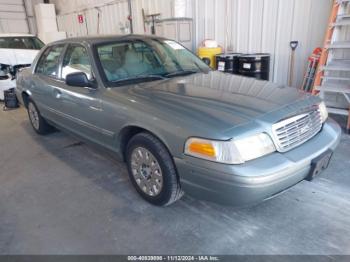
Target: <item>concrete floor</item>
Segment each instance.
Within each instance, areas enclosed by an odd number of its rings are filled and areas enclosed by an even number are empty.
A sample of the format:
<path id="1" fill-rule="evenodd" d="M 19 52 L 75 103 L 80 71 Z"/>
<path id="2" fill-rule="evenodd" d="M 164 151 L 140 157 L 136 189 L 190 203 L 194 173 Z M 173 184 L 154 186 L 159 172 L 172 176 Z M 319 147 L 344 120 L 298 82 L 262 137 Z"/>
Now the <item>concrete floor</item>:
<path id="1" fill-rule="evenodd" d="M 125 165 L 116 161 L 106 153 L 84 144 L 60 131 L 45 137 L 36 135 L 28 122 L 26 112 L 22 109 L 13 111 L 7 112 L 0 111 L 0 254 L 180 254 L 350 254 L 350 136 L 343 135 L 341 142 L 328 169 L 312 182 L 302 182 L 279 196 L 255 206 L 247 208 L 234 208 L 196 200 L 187 196 L 172 206 L 165 208 L 160 208 L 149 205 L 139 197 L 128 181 Z"/>

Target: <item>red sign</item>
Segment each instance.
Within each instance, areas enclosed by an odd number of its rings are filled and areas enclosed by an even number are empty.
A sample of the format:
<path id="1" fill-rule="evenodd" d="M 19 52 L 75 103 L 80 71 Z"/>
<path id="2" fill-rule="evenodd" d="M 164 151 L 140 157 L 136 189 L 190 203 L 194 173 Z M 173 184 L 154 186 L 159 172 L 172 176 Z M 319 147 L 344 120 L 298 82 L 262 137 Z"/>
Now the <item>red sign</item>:
<path id="1" fill-rule="evenodd" d="M 79 14 L 78 17 L 79 24 L 80 23 L 84 23 L 84 20 L 83 15 Z"/>

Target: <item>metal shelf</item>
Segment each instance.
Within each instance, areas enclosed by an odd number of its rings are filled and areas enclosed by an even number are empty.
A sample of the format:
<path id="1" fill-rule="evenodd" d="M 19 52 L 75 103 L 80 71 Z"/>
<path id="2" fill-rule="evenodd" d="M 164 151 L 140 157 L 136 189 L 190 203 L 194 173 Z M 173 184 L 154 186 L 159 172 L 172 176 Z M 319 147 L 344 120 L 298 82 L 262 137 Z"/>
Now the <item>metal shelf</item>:
<path id="1" fill-rule="evenodd" d="M 345 49 L 350 48 L 350 42 L 348 41 L 341 41 L 337 42 L 334 42 L 328 46 L 328 49 Z"/>
<path id="2" fill-rule="evenodd" d="M 350 25 L 350 21 L 338 21 L 340 22 L 336 22 L 332 24 L 333 27 L 338 26 L 346 26 Z"/>
<path id="3" fill-rule="evenodd" d="M 334 108 L 332 107 L 327 107 L 328 112 L 333 114 L 342 115 L 348 116 L 349 112 L 349 110 L 345 109 Z"/>
<path id="4" fill-rule="evenodd" d="M 322 79 L 325 81 L 333 80 L 342 81 L 350 81 L 350 77 L 344 77 L 328 76 L 322 76 Z"/>
<path id="5" fill-rule="evenodd" d="M 332 24 L 330 25 L 333 26 L 343 26 L 350 25 L 350 15 L 343 13 L 345 14 L 337 15 L 336 21 Z"/>
<path id="6" fill-rule="evenodd" d="M 316 87 L 316 90 L 328 92 L 348 94 L 350 94 L 350 85 L 338 85 L 324 84 L 324 85 Z"/>
<path id="7" fill-rule="evenodd" d="M 332 113 L 348 116 L 347 129 L 350 133 L 350 113 L 349 109 L 342 109 L 344 105 L 343 101 L 334 101 L 330 98 L 336 95 L 342 94 L 350 106 L 350 77 L 346 74 L 338 74 L 341 76 L 334 76 L 327 72 L 350 72 L 350 59 L 332 59 L 332 55 L 328 57 L 326 55 L 323 61 L 322 58 L 319 66 L 320 70 L 317 70 L 313 88 L 319 92 L 321 98 L 324 98 L 329 112 Z M 332 1 L 333 5 L 329 20 L 334 22 L 330 23 L 327 29 L 326 38 L 324 42 L 324 48 L 322 52 L 322 55 L 333 53 L 338 50 L 350 49 L 350 41 L 339 40 L 339 34 L 344 31 L 345 35 L 349 25 L 350 27 L 350 15 L 348 12 L 348 4 L 350 0 L 338 0 Z M 325 95 L 327 92 L 332 94 Z M 333 34 L 335 30 L 337 33 Z"/>
<path id="8" fill-rule="evenodd" d="M 339 15 L 338 14 L 337 19 L 343 19 L 350 18 L 350 14 L 340 14 L 342 15 Z"/>
<path id="9" fill-rule="evenodd" d="M 330 62 L 327 65 L 322 68 L 322 70 L 327 71 L 339 71 L 350 72 L 350 61 L 346 60 L 342 60 L 338 61 L 339 60 L 334 60 Z"/>

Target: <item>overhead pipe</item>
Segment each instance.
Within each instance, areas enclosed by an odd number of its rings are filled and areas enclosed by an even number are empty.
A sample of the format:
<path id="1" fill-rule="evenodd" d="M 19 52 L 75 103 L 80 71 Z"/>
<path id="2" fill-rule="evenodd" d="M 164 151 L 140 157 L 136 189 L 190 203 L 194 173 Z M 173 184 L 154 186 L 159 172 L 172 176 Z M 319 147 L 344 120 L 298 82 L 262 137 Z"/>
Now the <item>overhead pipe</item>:
<path id="1" fill-rule="evenodd" d="M 131 1 L 133 0 L 128 0 L 128 4 L 129 14 L 128 18 L 130 25 L 130 33 L 133 34 L 133 24 L 132 9 L 132 5 Z"/>

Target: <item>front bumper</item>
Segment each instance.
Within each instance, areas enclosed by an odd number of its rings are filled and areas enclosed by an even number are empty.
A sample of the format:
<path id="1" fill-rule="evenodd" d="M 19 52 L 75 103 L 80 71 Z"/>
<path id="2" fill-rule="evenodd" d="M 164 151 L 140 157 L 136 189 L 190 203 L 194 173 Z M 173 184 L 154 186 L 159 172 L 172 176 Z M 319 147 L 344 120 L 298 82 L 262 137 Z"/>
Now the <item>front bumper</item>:
<path id="1" fill-rule="evenodd" d="M 14 79 L 9 78 L 7 79 L 0 79 L 0 100 L 4 100 L 4 91 L 9 89 L 17 87 L 16 86 L 16 80 Z"/>
<path id="2" fill-rule="evenodd" d="M 328 150 L 334 150 L 340 141 L 341 134 L 341 130 L 338 124 L 334 121 L 330 119 L 324 124 L 322 131 L 305 143 L 290 151 L 283 153 L 276 152 L 271 154 L 245 163 L 241 165 L 228 165 L 211 162 L 187 156 L 182 159 L 176 157 L 175 162 L 180 178 L 182 187 L 185 192 L 198 198 L 221 203 L 226 203 L 236 205 L 246 205 L 255 203 L 271 197 L 280 192 L 285 190 L 303 180 L 308 176 L 311 168 L 311 161 Z"/>

